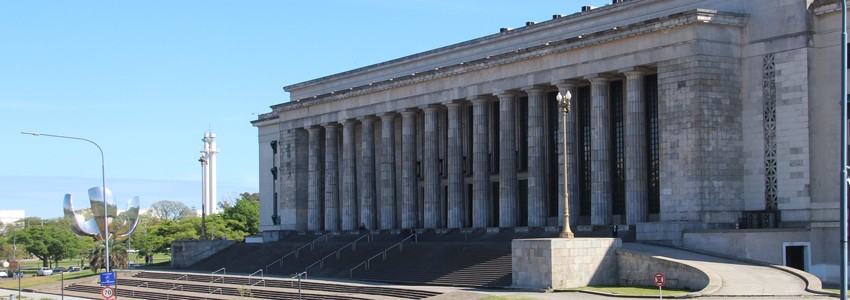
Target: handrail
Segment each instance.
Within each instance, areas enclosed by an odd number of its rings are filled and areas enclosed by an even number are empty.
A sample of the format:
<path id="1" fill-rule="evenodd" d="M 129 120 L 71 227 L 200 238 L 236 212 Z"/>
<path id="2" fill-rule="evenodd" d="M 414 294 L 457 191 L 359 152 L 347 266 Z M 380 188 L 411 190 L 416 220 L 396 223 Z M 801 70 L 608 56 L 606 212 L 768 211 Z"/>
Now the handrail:
<path id="1" fill-rule="evenodd" d="M 266 286 L 265 283 L 263 269 L 260 269 L 248 275 L 248 280 L 249 286 L 252 286 L 258 283 L 262 282 L 264 287 Z M 252 284 L 251 281 L 251 277 L 258 273 L 260 273 L 260 277 L 261 277 L 260 281 L 257 282 Z"/>
<path id="2" fill-rule="evenodd" d="M 341 247 L 335 251 L 329 254 L 317 261 L 305 268 L 305 273 L 312 267 L 319 263 L 321 269 L 323 268 L 324 260 L 328 258 L 333 255 L 335 255 L 337 260 L 339 260 L 341 251 L 350 245 L 352 247 L 352 251 L 356 251 L 356 243 L 366 237 L 368 242 L 371 242 L 372 240 L 371 234 L 366 234 L 347 244 Z"/>
<path id="3" fill-rule="evenodd" d="M 221 271 L 222 272 L 224 273 L 221 275 L 226 275 L 226 268 L 223 267 L 215 271 L 211 272 L 211 274 L 215 274 Z"/>
<path id="4" fill-rule="evenodd" d="M 214 294 L 217 290 L 221 296 L 222 294 L 222 289 L 220 288 L 216 288 L 216 289 L 208 293 L 209 294 Z"/>
<path id="5" fill-rule="evenodd" d="M 409 239 L 414 238 L 414 242 L 418 242 L 418 238 L 414 232 L 411 235 L 403 239 L 399 242 L 391 246 L 379 253 L 371 257 L 357 265 L 349 270 L 350 274 L 350 278 L 353 278 L 353 271 L 363 265 L 365 270 L 368 270 L 373 259 L 379 256 L 383 256 L 383 261 L 387 260 L 386 259 L 387 252 L 397 246 L 399 247 L 399 252 L 403 252 L 403 243 Z"/>
<path id="6" fill-rule="evenodd" d="M 144 282 L 136 286 L 137 288 L 143 286 L 143 285 L 147 288 L 149 288 L 148 282 Z M 131 294 L 132 294 L 131 298 L 135 298 L 135 291 L 137 290 L 133 289 Z"/>
<path id="7" fill-rule="evenodd" d="M 324 237 L 325 243 L 327 243 L 328 235 L 327 233 L 313 240 L 309 243 L 302 246 L 284 255 L 278 259 L 267 265 L 263 268 L 268 272 L 268 268 L 276 263 L 280 263 L 280 267 L 283 267 L 283 259 L 293 254 L 297 259 L 301 249 L 305 248 L 310 245 L 311 251 L 314 250 L 315 244 L 317 242 Z"/>
<path id="8" fill-rule="evenodd" d="M 178 280 L 185 278 L 187 282 L 189 281 L 188 278 L 188 274 L 185 274 L 181 276 L 176 279 L 176 281 L 180 281 Z"/>
<path id="9" fill-rule="evenodd" d="M 179 287 L 182 293 L 183 289 L 183 285 L 177 285 L 179 286 L 175 286 L 168 291 L 171 291 Z M 166 299 L 169 300 L 170 298 L 170 293 L 165 295 L 167 296 Z"/>

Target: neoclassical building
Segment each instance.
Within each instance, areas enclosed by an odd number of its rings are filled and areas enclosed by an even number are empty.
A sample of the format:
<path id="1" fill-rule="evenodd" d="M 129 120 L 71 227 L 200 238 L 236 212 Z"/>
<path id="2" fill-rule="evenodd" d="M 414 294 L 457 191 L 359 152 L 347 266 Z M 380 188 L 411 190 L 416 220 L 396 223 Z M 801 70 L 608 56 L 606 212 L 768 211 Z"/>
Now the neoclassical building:
<path id="1" fill-rule="evenodd" d="M 573 231 L 591 231 L 617 224 L 635 233 L 637 240 L 704 249 L 727 255 L 800 267 L 831 283 L 838 279 L 840 109 L 840 10 L 837 1 L 787 0 L 756 1 L 742 0 L 615 0 L 613 4 L 560 16 L 514 29 L 504 28 L 488 36 L 284 87 L 292 97 L 251 122 L 259 131 L 261 230 L 268 241 L 284 230 L 305 232 L 357 230 L 361 225 L 373 230 L 491 228 L 556 228 L 562 225 L 565 174 Z M 569 98 L 570 111 L 564 116 L 556 101 L 558 95 Z"/>

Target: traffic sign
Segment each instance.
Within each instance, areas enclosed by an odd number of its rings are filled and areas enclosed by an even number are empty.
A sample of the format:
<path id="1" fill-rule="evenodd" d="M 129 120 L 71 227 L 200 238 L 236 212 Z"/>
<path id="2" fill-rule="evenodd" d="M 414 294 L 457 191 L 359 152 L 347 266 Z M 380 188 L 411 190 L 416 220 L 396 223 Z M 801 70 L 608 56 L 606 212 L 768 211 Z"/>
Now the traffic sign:
<path id="1" fill-rule="evenodd" d="M 116 285 L 115 278 L 115 273 L 113 272 L 102 272 L 104 273 L 100 273 L 100 285 L 103 286 L 111 286 Z"/>
<path id="2" fill-rule="evenodd" d="M 106 286 L 102 288 L 101 295 L 106 299 L 111 299 L 115 294 L 115 292 L 113 288 L 108 286 Z"/>
<path id="3" fill-rule="evenodd" d="M 656 273 L 654 277 L 654 282 L 657 287 L 659 287 L 659 288 L 664 286 L 666 282 L 666 280 L 663 274 L 661 273 Z"/>

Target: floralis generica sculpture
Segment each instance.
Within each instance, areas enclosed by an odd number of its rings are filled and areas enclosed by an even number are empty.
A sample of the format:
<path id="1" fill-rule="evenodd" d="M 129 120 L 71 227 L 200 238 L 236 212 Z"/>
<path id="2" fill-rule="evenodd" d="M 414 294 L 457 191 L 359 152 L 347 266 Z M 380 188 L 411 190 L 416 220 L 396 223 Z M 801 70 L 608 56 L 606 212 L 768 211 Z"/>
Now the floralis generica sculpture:
<path id="1" fill-rule="evenodd" d="M 110 190 L 106 189 L 106 198 L 107 204 L 104 206 L 104 199 L 101 187 L 94 187 L 88 190 L 92 214 L 92 218 L 87 221 L 83 215 L 77 213 L 74 209 L 71 194 L 66 194 L 64 198 L 64 218 L 70 224 L 71 228 L 77 235 L 93 237 L 98 240 L 103 240 L 106 236 L 111 240 L 119 241 L 126 240 L 135 228 L 138 222 L 140 201 L 138 197 L 134 197 L 128 201 L 127 208 L 125 212 L 121 214 L 117 214 L 117 207 L 112 198 L 112 194 Z"/>

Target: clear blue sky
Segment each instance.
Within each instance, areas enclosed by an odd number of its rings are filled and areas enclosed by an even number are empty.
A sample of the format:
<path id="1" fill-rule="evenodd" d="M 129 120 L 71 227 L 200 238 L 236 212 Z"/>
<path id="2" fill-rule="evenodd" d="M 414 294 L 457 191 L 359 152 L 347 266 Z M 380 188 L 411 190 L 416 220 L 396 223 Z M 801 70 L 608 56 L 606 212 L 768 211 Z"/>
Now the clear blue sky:
<path id="1" fill-rule="evenodd" d="M 68 192 L 75 197 L 78 207 L 88 207 L 87 188 L 101 185 L 100 155 L 93 145 L 84 142 L 20 135 L 21 130 L 89 138 L 100 144 L 105 151 L 107 184 L 122 209 L 130 197 L 141 196 L 142 207 L 163 199 L 182 201 L 191 207 L 200 208 L 200 165 L 198 160 L 205 130 L 217 133 L 220 152 L 218 163 L 219 200 L 236 198 L 239 192 L 258 192 L 257 130 L 248 123 L 258 114 L 271 111 L 269 106 L 288 101 L 284 86 L 496 33 L 502 27 L 522 27 L 526 21 L 545 21 L 555 14 L 573 14 L 583 5 L 603 6 L 611 1 L 410 0 L 270 1 L 34 1 L 0 0 L 0 138 L 3 142 L 0 158 L 0 209 L 26 209 L 26 215 L 47 218 L 60 217 L 62 197 Z"/>

